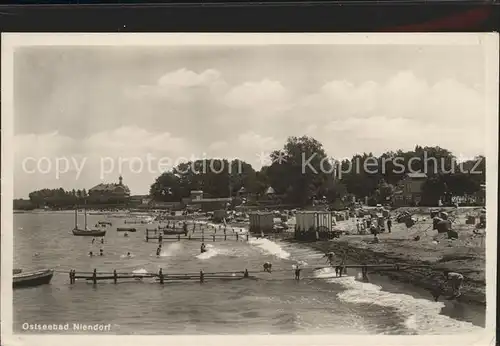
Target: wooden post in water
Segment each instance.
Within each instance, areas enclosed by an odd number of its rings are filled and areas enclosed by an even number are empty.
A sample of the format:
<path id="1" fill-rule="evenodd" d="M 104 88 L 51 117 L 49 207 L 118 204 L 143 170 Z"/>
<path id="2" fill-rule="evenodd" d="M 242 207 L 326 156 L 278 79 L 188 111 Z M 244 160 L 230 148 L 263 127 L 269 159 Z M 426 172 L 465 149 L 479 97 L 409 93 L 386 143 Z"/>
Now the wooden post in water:
<path id="1" fill-rule="evenodd" d="M 97 282 L 97 276 L 96 269 L 94 269 L 92 278 L 93 280 L 93 281 L 94 286 Z"/>
<path id="2" fill-rule="evenodd" d="M 149 231 L 147 228 L 146 230 L 146 242 L 148 242 L 149 238 L 148 233 L 149 235 Z"/>
<path id="3" fill-rule="evenodd" d="M 200 270 L 200 284 L 203 284 L 204 282 L 204 275 L 203 270 Z"/>
<path id="4" fill-rule="evenodd" d="M 236 233 L 236 238 L 237 242 L 239 239 L 239 235 L 240 234 Z"/>
<path id="5" fill-rule="evenodd" d="M 225 233 L 224 235 L 224 239 L 226 242 L 227 238 L 227 235 Z"/>
<path id="6" fill-rule="evenodd" d="M 189 234 L 188 239 L 191 240 L 191 234 Z"/>
<path id="7" fill-rule="evenodd" d="M 114 285 L 115 284 L 117 284 L 117 278 L 118 278 L 117 274 L 116 269 L 114 269 L 113 274 Z"/>
<path id="8" fill-rule="evenodd" d="M 363 266 L 362 269 L 362 278 L 364 281 L 368 281 L 367 271 L 368 271 L 366 266 Z"/>
<path id="9" fill-rule="evenodd" d="M 215 242 L 215 233 L 213 236 L 213 242 Z"/>
<path id="10" fill-rule="evenodd" d="M 247 232 L 246 237 L 247 242 L 249 239 L 249 235 Z"/>
<path id="11" fill-rule="evenodd" d="M 159 269 L 159 274 L 160 284 L 164 284 L 164 276 L 162 270 L 162 268 Z"/>
<path id="12" fill-rule="evenodd" d="M 178 235 L 177 238 L 178 241 L 180 241 L 180 235 Z"/>
<path id="13" fill-rule="evenodd" d="M 73 270 L 70 270 L 69 272 L 70 284 L 73 284 Z"/>

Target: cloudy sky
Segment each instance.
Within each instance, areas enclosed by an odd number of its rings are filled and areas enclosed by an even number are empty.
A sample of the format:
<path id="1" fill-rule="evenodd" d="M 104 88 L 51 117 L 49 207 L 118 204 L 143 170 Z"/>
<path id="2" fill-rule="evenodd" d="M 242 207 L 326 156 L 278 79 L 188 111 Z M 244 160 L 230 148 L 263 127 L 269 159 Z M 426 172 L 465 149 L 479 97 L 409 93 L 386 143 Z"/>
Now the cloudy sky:
<path id="1" fill-rule="evenodd" d="M 158 158 L 164 158 L 162 163 L 179 161 L 191 157 L 216 157 L 241 158 L 259 169 L 262 163 L 258 155 L 282 147 L 288 136 L 310 135 L 322 142 L 329 155 L 341 158 L 364 152 L 379 154 L 387 150 L 410 149 L 417 145 L 438 145 L 453 151 L 457 156 L 472 157 L 485 152 L 484 89 L 485 58 L 479 46 L 425 46 L 295 45 L 289 46 L 135 47 L 24 47 L 15 51 L 14 68 L 15 197 L 26 197 L 30 191 L 46 187 L 89 188 L 101 182 L 115 182 L 121 173 L 134 194 L 144 194 L 165 165 L 158 166 Z M 35 161 L 44 156 L 53 164 L 50 171 L 45 160 L 37 170 Z M 58 178 L 55 169 L 56 158 L 65 158 L 71 167 L 59 159 L 61 173 Z M 140 173 L 140 163 L 137 158 L 142 158 L 143 169 Z"/>

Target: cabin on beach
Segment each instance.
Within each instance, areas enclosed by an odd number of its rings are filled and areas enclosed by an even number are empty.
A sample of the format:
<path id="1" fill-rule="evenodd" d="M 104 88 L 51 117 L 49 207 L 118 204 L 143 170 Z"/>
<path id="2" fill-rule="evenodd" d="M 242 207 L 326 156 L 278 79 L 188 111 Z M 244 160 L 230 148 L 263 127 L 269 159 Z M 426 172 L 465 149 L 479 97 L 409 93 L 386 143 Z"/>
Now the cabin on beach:
<path id="1" fill-rule="evenodd" d="M 328 211 L 299 211 L 296 215 L 296 220 L 297 230 L 302 231 L 333 231 L 334 220 L 332 217 L 332 213 Z"/>
<path id="2" fill-rule="evenodd" d="M 274 213 L 270 212 L 254 212 L 249 214 L 249 221 L 250 223 L 249 228 L 250 232 L 255 233 L 262 233 L 266 234 L 274 232 Z"/>
<path id="3" fill-rule="evenodd" d="M 335 237 L 336 233 L 333 228 L 335 221 L 334 215 L 329 211 L 298 211 L 296 215 L 295 239 L 307 241 L 331 239 Z"/>

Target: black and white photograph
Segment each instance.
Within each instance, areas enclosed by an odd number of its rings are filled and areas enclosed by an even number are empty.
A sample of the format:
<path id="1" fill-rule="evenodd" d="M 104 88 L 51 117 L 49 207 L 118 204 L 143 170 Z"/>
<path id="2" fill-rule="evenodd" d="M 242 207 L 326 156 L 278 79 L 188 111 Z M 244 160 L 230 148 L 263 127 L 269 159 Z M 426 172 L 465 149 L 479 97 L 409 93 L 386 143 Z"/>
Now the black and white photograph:
<path id="1" fill-rule="evenodd" d="M 498 34 L 2 34 L 2 338 L 6 345 L 46 343 L 44 337 L 65 336 L 53 344 L 88 344 L 83 335 L 99 338 L 129 336 L 135 345 L 143 334 L 160 338 L 190 336 L 189 343 L 206 342 L 205 337 L 246 336 L 239 343 L 271 342 L 302 345 L 363 342 L 417 340 L 415 344 L 493 344 L 495 324 L 498 150 Z"/>

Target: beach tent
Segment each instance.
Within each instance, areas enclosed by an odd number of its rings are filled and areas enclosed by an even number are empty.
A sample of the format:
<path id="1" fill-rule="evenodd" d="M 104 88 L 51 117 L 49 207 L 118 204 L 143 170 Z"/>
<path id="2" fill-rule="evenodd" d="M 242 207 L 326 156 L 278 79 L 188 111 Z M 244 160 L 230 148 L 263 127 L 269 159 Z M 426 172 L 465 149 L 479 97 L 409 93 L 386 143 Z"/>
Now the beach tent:
<path id="1" fill-rule="evenodd" d="M 265 194 L 268 195 L 274 195 L 276 193 L 274 189 L 271 187 L 270 187 L 266 190 Z"/>
<path id="2" fill-rule="evenodd" d="M 449 232 L 451 229 L 451 221 L 447 220 L 442 220 L 437 223 L 437 229 L 438 233 L 442 233 Z"/>
<path id="3" fill-rule="evenodd" d="M 438 217 L 434 217 L 433 220 L 433 230 L 437 230 L 438 228 L 438 226 L 437 226 L 439 222 L 443 221 L 444 220 Z"/>

